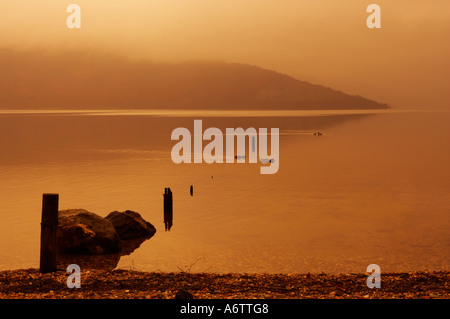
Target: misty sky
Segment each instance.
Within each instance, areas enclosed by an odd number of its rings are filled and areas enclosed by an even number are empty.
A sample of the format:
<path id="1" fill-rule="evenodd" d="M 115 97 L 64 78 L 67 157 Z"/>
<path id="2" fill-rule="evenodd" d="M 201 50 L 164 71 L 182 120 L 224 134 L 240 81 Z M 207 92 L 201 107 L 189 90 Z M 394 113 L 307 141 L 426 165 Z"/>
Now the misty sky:
<path id="1" fill-rule="evenodd" d="M 382 0 L 374 1 L 352 0 L 214 0 L 74 0 L 70 1 L 30 0 L 1 0 L 0 5 L 0 47 L 24 49 L 43 49 L 51 51 L 86 49 L 160 61 L 217 60 L 252 64 L 291 75 L 301 80 L 332 87 L 350 94 L 356 94 L 401 108 L 450 108 L 450 0 Z M 66 28 L 66 7 L 71 3 L 80 4 L 82 11 L 82 28 L 78 30 Z M 366 25 L 366 7 L 373 2 L 379 4 L 382 11 L 382 29 L 368 29 Z"/>

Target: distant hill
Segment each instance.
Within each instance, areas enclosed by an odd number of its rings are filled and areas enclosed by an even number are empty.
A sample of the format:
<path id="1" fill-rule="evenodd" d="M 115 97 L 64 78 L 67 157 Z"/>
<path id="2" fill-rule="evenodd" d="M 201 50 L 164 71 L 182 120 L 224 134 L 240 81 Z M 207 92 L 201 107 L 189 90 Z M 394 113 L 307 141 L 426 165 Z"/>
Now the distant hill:
<path id="1" fill-rule="evenodd" d="M 131 61 L 121 57 L 84 53 L 47 54 L 40 52 L 24 52 L 1 49 L 0 54 L 0 109 L 169 109 L 260 109 L 264 110 L 303 109 L 369 109 L 386 108 L 387 104 L 381 104 L 363 97 L 350 95 L 318 85 L 308 83 L 277 72 L 250 65 L 218 62 L 194 62 L 175 64 L 140 61 Z"/>

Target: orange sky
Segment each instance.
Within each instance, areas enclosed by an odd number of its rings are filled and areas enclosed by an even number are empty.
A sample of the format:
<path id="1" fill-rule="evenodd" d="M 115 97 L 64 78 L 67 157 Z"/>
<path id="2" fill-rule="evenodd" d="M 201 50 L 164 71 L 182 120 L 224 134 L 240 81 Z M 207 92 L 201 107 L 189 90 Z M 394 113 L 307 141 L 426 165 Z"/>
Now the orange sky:
<path id="1" fill-rule="evenodd" d="M 327 86 L 352 94 L 357 94 L 401 108 L 450 108 L 450 0 L 382 0 L 376 1 L 348 0 L 129 0 L 74 0 L 70 1 L 30 0 L 15 0 L 0 2 L 0 47 L 39 48 L 54 51 L 85 48 L 158 61 L 215 60 L 253 64 L 285 73 L 300 79 Z M 68 15 L 66 8 L 69 3 L 80 4 L 82 11 L 82 26 L 80 30 L 68 29 L 65 22 Z M 368 15 L 365 8 L 372 3 L 380 4 L 382 12 L 382 29 L 369 30 L 365 22 Z"/>

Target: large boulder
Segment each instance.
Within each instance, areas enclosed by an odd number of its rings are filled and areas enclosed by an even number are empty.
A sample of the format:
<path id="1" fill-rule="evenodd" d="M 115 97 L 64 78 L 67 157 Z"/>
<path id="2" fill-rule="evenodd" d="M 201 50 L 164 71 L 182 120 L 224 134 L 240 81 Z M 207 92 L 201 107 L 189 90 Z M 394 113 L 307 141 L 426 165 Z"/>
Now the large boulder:
<path id="1" fill-rule="evenodd" d="M 59 223 L 57 230 L 57 239 L 58 251 L 62 253 L 75 254 L 107 254 L 120 252 L 121 248 L 121 243 L 120 238 L 113 224 L 108 220 L 94 213 L 81 209 L 60 210 L 58 215 Z"/>
<path id="2" fill-rule="evenodd" d="M 114 211 L 104 218 L 111 222 L 114 226 L 121 240 L 125 240 L 146 238 L 150 238 L 155 234 L 156 230 L 154 226 L 150 223 L 144 220 L 138 212 L 127 210 L 123 212 Z"/>

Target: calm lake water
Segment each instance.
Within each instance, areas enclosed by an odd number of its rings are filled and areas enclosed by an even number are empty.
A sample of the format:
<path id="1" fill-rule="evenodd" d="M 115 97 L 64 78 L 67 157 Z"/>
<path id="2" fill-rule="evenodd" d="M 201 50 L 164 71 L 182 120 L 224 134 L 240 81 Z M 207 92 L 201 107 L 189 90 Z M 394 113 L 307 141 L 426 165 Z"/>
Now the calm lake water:
<path id="1" fill-rule="evenodd" d="M 60 209 L 83 208 L 103 216 L 114 210 L 135 210 L 157 228 L 157 233 L 132 253 L 115 261 L 120 268 L 154 271 L 303 273 L 321 271 L 332 273 L 364 272 L 369 264 L 379 264 L 382 271 L 450 270 L 450 113 L 442 112 L 350 111 L 284 112 L 179 112 L 147 111 L 13 112 L 1 111 L 0 119 L 0 269 L 39 268 L 41 202 L 43 193 L 60 193 Z M 260 175 L 260 164 L 174 164 L 169 154 L 175 142 L 170 140 L 171 130 L 183 126 L 193 131 L 193 119 L 203 119 L 203 130 L 209 127 L 280 128 L 280 148 L 279 171 L 273 175 Z M 163 230 L 163 193 L 165 187 L 170 187 L 174 197 L 174 225 L 169 233 Z M 189 194 L 189 186 L 194 184 L 194 197 Z M 321 131 L 323 136 L 313 136 L 315 131 Z"/>

